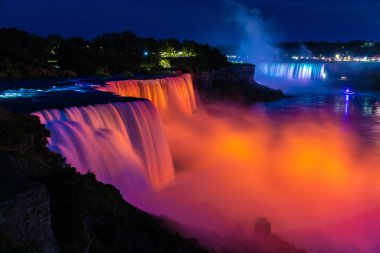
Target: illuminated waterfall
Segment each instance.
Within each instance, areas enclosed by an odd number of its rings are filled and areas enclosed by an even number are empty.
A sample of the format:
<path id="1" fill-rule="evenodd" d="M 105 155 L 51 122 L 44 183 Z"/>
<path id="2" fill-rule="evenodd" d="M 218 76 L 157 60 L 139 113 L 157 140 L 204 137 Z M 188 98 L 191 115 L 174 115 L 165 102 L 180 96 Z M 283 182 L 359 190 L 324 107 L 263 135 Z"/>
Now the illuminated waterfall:
<path id="1" fill-rule="evenodd" d="M 266 63 L 262 64 L 257 64 L 257 72 L 256 77 L 260 79 L 261 78 L 278 79 L 301 80 L 320 80 L 325 78 L 325 65 L 321 63 Z"/>
<path id="2" fill-rule="evenodd" d="M 159 189 L 174 180 L 174 172 L 170 150 L 159 115 L 153 105 L 148 101 L 137 101 L 127 103 L 123 102 L 82 107 L 72 107 L 61 110 L 46 110 L 32 113 L 40 118 L 41 122 L 50 130 L 49 148 L 63 155 L 71 165 L 75 167 L 81 173 L 93 172 L 100 181 L 114 185 L 124 193 L 133 190 L 150 189 L 148 188 Z"/>
<path id="3" fill-rule="evenodd" d="M 191 115 L 197 107 L 194 92 L 192 80 L 190 74 L 185 74 L 175 77 L 168 77 L 160 79 L 144 80 L 127 80 L 107 82 L 105 86 L 99 86 L 97 89 L 102 91 L 111 92 L 121 96 L 144 98 L 150 100 L 161 112 L 172 111 L 177 111 L 186 115 Z"/>

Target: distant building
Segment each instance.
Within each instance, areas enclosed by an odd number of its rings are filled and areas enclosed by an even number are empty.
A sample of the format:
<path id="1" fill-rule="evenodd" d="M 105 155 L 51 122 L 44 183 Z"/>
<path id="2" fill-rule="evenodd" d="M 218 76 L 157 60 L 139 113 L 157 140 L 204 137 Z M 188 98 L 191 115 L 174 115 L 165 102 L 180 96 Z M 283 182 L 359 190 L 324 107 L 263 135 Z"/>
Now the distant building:
<path id="1" fill-rule="evenodd" d="M 260 217 L 256 220 L 256 221 L 254 225 L 254 230 L 255 234 L 264 235 L 270 235 L 271 233 L 271 224 L 266 218 Z"/>

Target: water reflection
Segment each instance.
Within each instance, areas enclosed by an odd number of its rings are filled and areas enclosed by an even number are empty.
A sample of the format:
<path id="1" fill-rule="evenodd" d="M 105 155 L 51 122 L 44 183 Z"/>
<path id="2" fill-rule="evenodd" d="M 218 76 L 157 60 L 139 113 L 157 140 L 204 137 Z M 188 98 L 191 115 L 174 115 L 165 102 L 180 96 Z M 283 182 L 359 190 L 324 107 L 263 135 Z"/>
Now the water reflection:
<path id="1" fill-rule="evenodd" d="M 346 97 L 345 102 L 345 115 L 348 115 L 348 111 L 349 101 L 349 95 L 344 96 Z"/>
<path id="2" fill-rule="evenodd" d="M 253 107 L 254 112 L 262 112 L 275 120 L 282 119 L 289 120 L 289 116 L 293 121 L 296 114 L 306 114 L 313 117 L 328 116 L 342 123 L 342 131 L 353 131 L 356 135 L 360 136 L 363 142 L 369 145 L 376 144 L 380 144 L 380 92 L 361 92 L 354 95 L 345 94 L 341 91 L 331 90 L 327 91 L 308 93 L 306 92 L 294 93 L 291 98 L 273 102 L 265 103 Z M 380 149 L 378 152 L 380 154 Z"/>

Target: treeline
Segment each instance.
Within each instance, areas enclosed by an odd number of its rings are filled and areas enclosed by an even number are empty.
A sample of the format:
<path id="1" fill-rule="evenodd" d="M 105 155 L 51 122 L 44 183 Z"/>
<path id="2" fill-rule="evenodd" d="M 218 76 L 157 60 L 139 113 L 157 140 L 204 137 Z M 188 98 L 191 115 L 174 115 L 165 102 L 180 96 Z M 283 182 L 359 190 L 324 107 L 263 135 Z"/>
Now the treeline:
<path id="1" fill-rule="evenodd" d="M 380 43 L 357 40 L 358 41 L 342 42 L 315 42 L 311 41 L 301 42 L 286 42 L 278 44 L 278 47 L 288 56 L 316 56 L 333 57 L 337 54 L 356 56 L 366 56 L 371 57 L 380 55 Z"/>
<path id="2" fill-rule="evenodd" d="M 78 37 L 64 38 L 58 35 L 43 37 L 15 29 L 0 29 L 0 79 L 19 79 L 65 77 L 80 75 L 94 75 L 109 76 L 115 74 L 132 75 L 133 72 L 150 72 L 171 69 L 189 72 L 200 72 L 222 67 L 228 64 L 226 58 L 217 49 L 205 44 L 200 44 L 196 42 L 187 40 L 181 41 L 174 39 L 157 40 L 153 38 L 142 38 L 131 32 L 113 33 L 103 34 L 90 40 Z"/>

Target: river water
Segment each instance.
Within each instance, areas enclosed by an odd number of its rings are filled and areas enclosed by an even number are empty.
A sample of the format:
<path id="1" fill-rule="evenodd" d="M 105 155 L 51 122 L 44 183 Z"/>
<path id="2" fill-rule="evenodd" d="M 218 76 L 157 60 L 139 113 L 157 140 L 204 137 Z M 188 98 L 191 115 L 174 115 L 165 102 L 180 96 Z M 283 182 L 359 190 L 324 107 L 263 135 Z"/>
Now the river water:
<path id="1" fill-rule="evenodd" d="M 341 124 L 342 130 L 349 130 L 356 134 L 363 142 L 369 145 L 376 144 L 380 144 L 380 91 L 355 91 L 355 95 L 346 95 L 343 89 L 332 88 L 315 84 L 314 86 L 291 87 L 285 88 L 285 94 L 290 97 L 273 102 L 261 103 L 253 106 L 251 110 L 263 112 L 276 120 L 282 119 L 288 120 L 296 115 L 305 114 L 313 117 L 317 117 L 323 115 L 331 118 Z"/>

